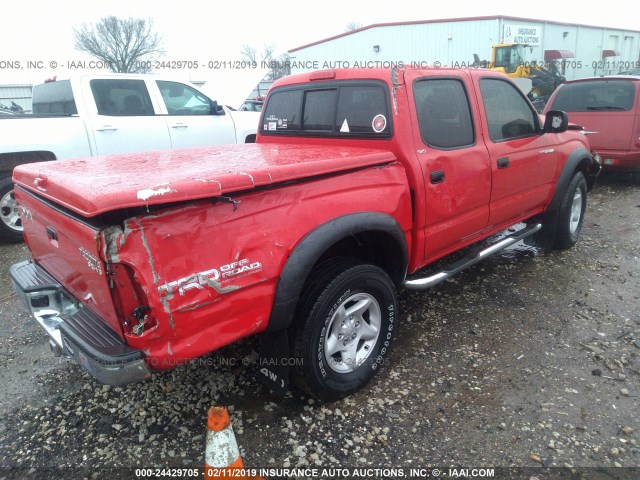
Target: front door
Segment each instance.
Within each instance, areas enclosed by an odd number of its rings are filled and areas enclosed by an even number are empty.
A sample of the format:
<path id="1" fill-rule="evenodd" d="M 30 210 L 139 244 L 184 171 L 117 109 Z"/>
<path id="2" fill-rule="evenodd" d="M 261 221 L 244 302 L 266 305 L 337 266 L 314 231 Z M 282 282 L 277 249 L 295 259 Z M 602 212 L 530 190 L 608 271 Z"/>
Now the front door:
<path id="1" fill-rule="evenodd" d="M 172 149 L 236 143 L 235 129 L 233 119 L 223 110 L 217 111 L 214 107 L 213 101 L 197 90 L 187 85 L 178 82 L 168 81 L 156 81 L 157 85 L 160 91 L 166 112 L 165 120 L 170 134 Z"/>
<path id="2" fill-rule="evenodd" d="M 491 160 L 492 182 L 489 223 L 488 228 L 514 223 L 540 209 L 547 203 L 554 187 L 558 159 L 554 141 L 555 135 L 544 135 L 540 123 L 538 115 L 517 87 L 506 79 L 492 77 L 476 78 L 477 88 L 483 100 L 484 108 L 481 114 L 485 141 Z"/>

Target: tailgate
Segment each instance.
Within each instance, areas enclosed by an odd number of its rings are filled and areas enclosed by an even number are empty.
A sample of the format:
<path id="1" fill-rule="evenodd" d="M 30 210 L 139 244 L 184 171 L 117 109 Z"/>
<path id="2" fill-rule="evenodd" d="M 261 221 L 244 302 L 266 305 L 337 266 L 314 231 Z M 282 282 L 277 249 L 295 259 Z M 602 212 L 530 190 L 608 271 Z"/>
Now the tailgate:
<path id="1" fill-rule="evenodd" d="M 71 213 L 16 186 L 14 194 L 21 209 L 25 237 L 35 262 L 43 268 L 52 276 L 79 301 L 107 323 L 123 339 L 121 326 L 114 308 L 104 262 L 100 258 L 98 247 L 98 229 L 88 224 L 80 217 Z"/>

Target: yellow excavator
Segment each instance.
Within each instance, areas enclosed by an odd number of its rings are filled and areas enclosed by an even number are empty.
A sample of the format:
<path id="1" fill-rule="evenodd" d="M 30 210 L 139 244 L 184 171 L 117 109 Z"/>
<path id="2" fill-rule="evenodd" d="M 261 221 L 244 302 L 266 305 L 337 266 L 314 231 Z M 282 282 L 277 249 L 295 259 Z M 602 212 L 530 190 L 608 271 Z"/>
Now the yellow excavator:
<path id="1" fill-rule="evenodd" d="M 477 54 L 474 54 L 474 61 L 480 66 L 504 73 L 513 79 L 516 83 L 529 97 L 538 109 L 543 108 L 546 101 L 556 88 L 567 79 L 559 71 L 555 62 L 550 62 L 544 65 L 526 60 L 526 49 L 529 44 L 515 43 L 504 43 L 492 46 L 492 57 L 491 62 L 481 62 Z"/>

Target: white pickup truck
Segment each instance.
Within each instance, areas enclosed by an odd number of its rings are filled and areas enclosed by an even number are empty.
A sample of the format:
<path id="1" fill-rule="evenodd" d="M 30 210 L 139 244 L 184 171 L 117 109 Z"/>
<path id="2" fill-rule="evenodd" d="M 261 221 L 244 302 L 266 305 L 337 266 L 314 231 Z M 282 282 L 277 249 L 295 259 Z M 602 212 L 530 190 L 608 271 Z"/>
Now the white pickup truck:
<path id="1" fill-rule="evenodd" d="M 193 85 L 153 75 L 113 74 L 80 76 L 66 80 L 52 81 L 33 87 L 33 115 L 0 115 L 0 240 L 7 242 L 22 240 L 22 227 L 16 203 L 13 197 L 12 171 L 16 165 L 52 160 L 134 152 L 164 150 L 222 144 L 254 142 L 259 119 L 259 112 L 233 111 L 210 98 Z"/>

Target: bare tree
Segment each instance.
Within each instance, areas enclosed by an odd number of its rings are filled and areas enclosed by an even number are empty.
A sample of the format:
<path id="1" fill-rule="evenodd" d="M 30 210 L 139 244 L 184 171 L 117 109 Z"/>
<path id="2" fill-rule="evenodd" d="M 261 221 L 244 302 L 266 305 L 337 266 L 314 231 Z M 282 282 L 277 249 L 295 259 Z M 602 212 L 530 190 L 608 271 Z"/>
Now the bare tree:
<path id="1" fill-rule="evenodd" d="M 269 69 L 268 78 L 272 81 L 290 74 L 290 58 L 286 52 L 275 59 L 275 46 L 272 44 L 265 44 L 259 55 L 255 47 L 245 44 L 244 44 L 240 52 L 242 59 L 253 62 L 260 67 L 267 65 Z"/>
<path id="2" fill-rule="evenodd" d="M 254 62 L 259 65 L 263 62 L 272 62 L 275 50 L 275 46 L 272 44 L 265 44 L 259 56 L 256 48 L 252 46 L 244 43 L 240 52 L 242 59 L 247 61 Z"/>
<path id="3" fill-rule="evenodd" d="M 161 46 L 162 38 L 157 34 L 153 32 L 153 23 L 151 19 L 146 20 L 131 18 L 124 19 L 113 16 L 101 18 L 96 24 L 82 24 L 79 28 L 74 28 L 75 44 L 76 49 L 87 53 L 108 64 L 113 72 L 120 73 L 145 73 L 150 71 L 151 62 L 164 52 Z"/>
<path id="4" fill-rule="evenodd" d="M 240 52 L 242 59 L 251 62 L 255 63 L 259 63 L 257 59 L 257 52 L 255 48 L 247 44 L 243 44 L 242 48 Z"/>
<path id="5" fill-rule="evenodd" d="M 345 32 L 351 32 L 359 29 L 363 27 L 362 23 L 355 21 L 350 21 L 345 27 Z"/>
<path id="6" fill-rule="evenodd" d="M 291 61 L 290 57 L 288 53 L 282 53 L 278 59 L 272 67 L 270 73 L 270 79 L 274 81 L 280 78 L 291 74 Z"/>

